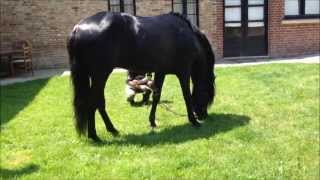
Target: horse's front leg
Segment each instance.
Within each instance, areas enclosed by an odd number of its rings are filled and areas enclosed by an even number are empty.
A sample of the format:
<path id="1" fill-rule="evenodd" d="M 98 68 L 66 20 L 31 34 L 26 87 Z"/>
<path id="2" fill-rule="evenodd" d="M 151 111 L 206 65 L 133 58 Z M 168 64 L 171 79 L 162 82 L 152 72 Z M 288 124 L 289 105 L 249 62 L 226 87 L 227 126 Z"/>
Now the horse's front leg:
<path id="1" fill-rule="evenodd" d="M 157 106 L 160 99 L 161 95 L 162 88 L 165 77 L 165 74 L 159 73 L 155 73 L 154 81 L 154 85 L 152 99 L 153 99 L 152 103 L 152 107 L 150 112 L 149 119 L 151 127 L 154 128 L 157 126 L 155 120 L 155 115 Z"/>
<path id="2" fill-rule="evenodd" d="M 186 74 L 181 74 L 177 75 L 179 80 L 183 95 L 185 102 L 188 115 L 188 120 L 196 127 L 200 127 L 201 125 L 197 120 L 195 117 L 194 112 L 193 114 L 192 98 L 190 90 L 190 74 L 188 73 L 184 73 Z"/>

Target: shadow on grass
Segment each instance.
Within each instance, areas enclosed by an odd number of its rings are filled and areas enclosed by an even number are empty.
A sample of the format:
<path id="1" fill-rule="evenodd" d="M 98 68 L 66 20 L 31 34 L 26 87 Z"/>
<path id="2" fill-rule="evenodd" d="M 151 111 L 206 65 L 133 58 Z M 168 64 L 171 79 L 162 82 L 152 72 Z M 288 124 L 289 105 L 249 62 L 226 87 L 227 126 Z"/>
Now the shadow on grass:
<path id="1" fill-rule="evenodd" d="M 3 179 L 14 179 L 20 177 L 18 176 L 27 175 L 36 172 L 40 169 L 38 165 L 36 165 L 32 164 L 18 169 L 6 169 L 0 168 L 0 178 Z"/>
<path id="2" fill-rule="evenodd" d="M 217 134 L 226 132 L 239 127 L 247 125 L 251 119 L 247 116 L 238 115 L 232 114 L 210 114 L 208 118 L 204 122 L 200 128 L 196 128 L 192 127 L 190 123 L 187 123 L 183 125 L 167 128 L 162 130 L 160 126 L 159 132 L 155 131 L 148 133 L 138 135 L 134 134 L 131 134 L 121 137 L 121 139 L 108 142 L 104 142 L 96 145 L 108 145 L 113 144 L 124 145 L 128 145 L 132 144 L 135 145 L 148 146 L 152 146 L 162 144 L 175 144 L 182 143 L 188 141 L 205 138 L 209 138 Z"/>
<path id="3" fill-rule="evenodd" d="M 45 87 L 49 79 L 42 79 L 40 80 L 35 80 L 30 82 L 20 83 L 4 86 L 0 86 L 0 100 L 1 98 L 0 106 L 1 104 L 0 113 L 0 128 L 12 119 L 22 110 L 32 102 L 36 95 L 40 92 L 43 87 Z"/>

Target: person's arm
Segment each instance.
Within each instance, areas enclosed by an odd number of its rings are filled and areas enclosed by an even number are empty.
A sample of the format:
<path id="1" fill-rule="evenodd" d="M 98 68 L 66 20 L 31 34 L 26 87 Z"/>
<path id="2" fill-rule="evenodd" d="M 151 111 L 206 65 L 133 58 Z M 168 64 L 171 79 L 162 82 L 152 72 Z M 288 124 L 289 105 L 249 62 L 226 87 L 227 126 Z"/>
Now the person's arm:
<path id="1" fill-rule="evenodd" d="M 145 74 L 147 75 L 143 75 L 145 76 L 138 81 L 138 85 L 148 85 L 151 80 L 152 82 L 152 74 L 150 73 Z"/>
<path id="2" fill-rule="evenodd" d="M 130 80 L 132 81 L 128 81 L 127 83 L 130 87 L 131 85 L 131 88 L 135 89 L 139 89 L 140 88 L 137 80 Z"/>
<path id="3" fill-rule="evenodd" d="M 143 85 L 147 84 L 148 80 L 147 78 L 142 78 L 144 79 L 138 80 L 137 84 L 139 85 Z"/>

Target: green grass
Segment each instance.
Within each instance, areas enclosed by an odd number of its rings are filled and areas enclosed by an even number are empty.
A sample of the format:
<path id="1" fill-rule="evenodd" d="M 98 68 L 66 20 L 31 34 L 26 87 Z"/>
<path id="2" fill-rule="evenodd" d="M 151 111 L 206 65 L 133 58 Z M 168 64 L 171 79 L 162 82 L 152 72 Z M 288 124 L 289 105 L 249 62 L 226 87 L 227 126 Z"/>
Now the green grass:
<path id="1" fill-rule="evenodd" d="M 97 132 L 104 142 L 97 144 L 77 136 L 73 124 L 71 102 L 71 85 L 68 77 L 57 77 L 1 87 L 1 173 L 0 178 L 5 179 L 157 179 L 306 179 L 319 179 L 319 65 L 287 64 L 276 64 L 246 67 L 218 68 L 216 72 L 217 76 L 217 94 L 215 103 L 209 110 L 209 116 L 200 129 L 192 128 L 185 117 L 167 111 L 163 106 L 169 106 L 172 111 L 185 115 L 186 111 L 177 79 L 171 75 L 166 78 L 161 102 L 157 114 L 159 128 L 153 132 L 149 129 L 148 114 L 151 106 L 131 107 L 125 102 L 124 89 L 125 73 L 113 74 L 107 84 L 107 109 L 114 124 L 122 135 L 116 138 L 107 133 L 99 115 L 96 115 Z"/>

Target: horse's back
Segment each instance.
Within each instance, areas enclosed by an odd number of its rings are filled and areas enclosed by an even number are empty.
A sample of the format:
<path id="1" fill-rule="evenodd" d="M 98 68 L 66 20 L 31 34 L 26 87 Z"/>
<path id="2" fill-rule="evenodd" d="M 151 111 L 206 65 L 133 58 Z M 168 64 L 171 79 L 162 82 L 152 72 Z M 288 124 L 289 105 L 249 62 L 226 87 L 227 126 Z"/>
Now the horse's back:
<path id="1" fill-rule="evenodd" d="M 92 66 L 99 65 L 99 68 L 106 68 L 121 67 L 129 69 L 152 71 L 174 72 L 178 69 L 186 69 L 186 67 L 181 68 L 180 66 L 189 66 L 199 53 L 200 45 L 189 23 L 178 16 L 171 14 L 167 14 L 149 17 L 138 17 L 125 13 L 100 12 L 84 19 L 77 24 L 74 29 L 77 34 L 78 45 L 82 47 L 78 49 L 81 54 L 81 58 L 85 59 L 89 59 L 88 65 Z"/>
<path id="2" fill-rule="evenodd" d="M 101 11 L 103 12 L 99 12 L 92 16 L 86 18 L 82 20 L 76 25 L 75 26 L 73 30 L 77 32 L 78 39 L 82 41 L 97 41 L 101 39 L 102 34 L 106 34 L 110 27 L 114 25 L 116 21 L 115 20 L 117 17 L 117 15 L 113 13 L 105 12 L 107 11 Z"/>
<path id="3" fill-rule="evenodd" d="M 174 71 L 181 66 L 188 65 L 191 63 L 191 59 L 195 58 L 199 53 L 200 46 L 195 35 L 194 34 L 188 23 L 183 20 L 182 19 L 171 14 L 166 14 L 152 17 L 137 17 L 139 24 L 139 31 L 136 37 L 136 59 L 133 61 L 140 61 L 136 64 L 143 66 L 149 65 L 149 67 L 144 67 L 147 69 L 152 69 L 155 71 L 159 69 L 164 70 L 170 72 Z"/>
<path id="4" fill-rule="evenodd" d="M 120 53 L 121 45 L 125 43 L 124 40 L 128 38 L 122 36 L 124 29 L 124 22 L 123 18 L 120 13 L 107 12 L 103 11 L 95 14 L 82 20 L 74 27 L 73 32 L 74 39 L 76 46 L 79 61 L 83 61 L 86 65 L 92 69 L 98 69 L 105 68 L 112 69 L 117 60 L 116 60 Z"/>
<path id="5" fill-rule="evenodd" d="M 188 24 L 178 17 L 171 14 L 166 14 L 152 17 L 138 17 L 140 25 L 139 32 L 137 35 L 137 40 L 146 43 L 153 43 L 154 45 L 163 46 L 163 42 L 167 46 L 174 46 L 178 45 L 178 47 L 185 48 L 189 46 L 193 46 L 194 41 L 196 40 L 191 28 L 190 28 Z"/>

